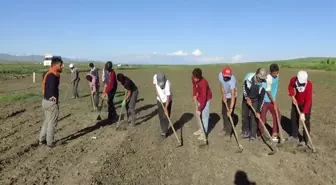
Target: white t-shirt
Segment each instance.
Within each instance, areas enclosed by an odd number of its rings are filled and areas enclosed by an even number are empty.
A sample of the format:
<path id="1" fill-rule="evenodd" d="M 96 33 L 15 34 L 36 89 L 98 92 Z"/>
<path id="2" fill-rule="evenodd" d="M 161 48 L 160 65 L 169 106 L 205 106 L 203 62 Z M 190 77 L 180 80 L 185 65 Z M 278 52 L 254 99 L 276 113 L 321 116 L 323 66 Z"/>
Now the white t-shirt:
<path id="1" fill-rule="evenodd" d="M 163 103 L 165 103 L 167 100 L 167 96 L 170 96 L 170 101 L 172 100 L 171 85 L 169 80 L 166 81 L 165 88 L 163 89 L 159 88 L 161 87 L 157 85 L 157 82 L 156 73 L 153 77 L 153 83 L 156 87 L 156 89 Z M 158 100 L 160 100 L 158 96 L 157 99 Z"/>

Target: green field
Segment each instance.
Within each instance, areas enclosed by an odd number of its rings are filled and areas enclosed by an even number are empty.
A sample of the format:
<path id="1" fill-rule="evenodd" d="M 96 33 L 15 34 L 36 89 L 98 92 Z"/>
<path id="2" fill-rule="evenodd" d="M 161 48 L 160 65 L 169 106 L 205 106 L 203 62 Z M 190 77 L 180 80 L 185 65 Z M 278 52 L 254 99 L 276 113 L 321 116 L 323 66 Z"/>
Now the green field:
<path id="1" fill-rule="evenodd" d="M 199 65 L 200 68 L 209 67 L 229 65 L 233 67 L 237 67 L 242 66 L 247 67 L 253 67 L 258 66 L 263 67 L 268 66 L 272 63 L 277 63 L 282 68 L 307 69 L 311 69 L 331 71 L 336 71 L 336 57 L 326 58 L 328 57 L 318 57 L 314 58 L 301 58 L 289 60 L 281 60 L 260 62 L 238 63 L 229 63 L 215 64 Z M 37 73 L 41 73 L 45 72 L 48 68 L 41 65 L 27 62 L 22 63 L 18 62 L 0 61 L 0 75 L 30 75 L 34 72 Z M 133 65 L 129 67 L 114 67 L 120 70 L 126 69 L 128 70 L 133 69 L 156 68 L 167 68 L 176 69 L 188 67 L 192 67 L 192 65 Z M 80 72 L 88 72 L 89 70 L 88 63 L 78 62 L 79 63 L 74 63 Z M 103 69 L 104 63 L 96 63 L 96 67 L 99 69 Z M 70 73 L 68 69 L 69 63 L 65 63 L 65 72 Z"/>

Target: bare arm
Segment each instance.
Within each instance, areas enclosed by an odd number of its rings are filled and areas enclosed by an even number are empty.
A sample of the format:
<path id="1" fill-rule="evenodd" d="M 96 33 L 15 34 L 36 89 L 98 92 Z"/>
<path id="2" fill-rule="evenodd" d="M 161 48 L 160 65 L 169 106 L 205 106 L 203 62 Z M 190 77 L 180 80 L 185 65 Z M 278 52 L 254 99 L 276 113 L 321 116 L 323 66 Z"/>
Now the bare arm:
<path id="1" fill-rule="evenodd" d="M 234 88 L 232 89 L 231 90 L 231 98 L 230 105 L 229 109 L 233 109 L 233 108 L 235 101 L 235 88 Z"/>

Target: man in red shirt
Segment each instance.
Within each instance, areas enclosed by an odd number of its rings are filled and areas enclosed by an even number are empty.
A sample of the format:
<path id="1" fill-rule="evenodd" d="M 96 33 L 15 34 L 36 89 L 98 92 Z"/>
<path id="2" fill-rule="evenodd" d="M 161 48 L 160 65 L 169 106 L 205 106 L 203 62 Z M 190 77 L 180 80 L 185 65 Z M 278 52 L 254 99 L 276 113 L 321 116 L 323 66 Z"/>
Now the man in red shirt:
<path id="1" fill-rule="evenodd" d="M 109 74 L 109 81 L 106 88 L 104 92 L 104 96 L 108 96 L 108 118 L 109 120 L 113 120 L 117 119 L 117 115 L 116 110 L 114 104 L 114 98 L 117 88 L 117 80 L 115 71 L 112 69 L 113 65 L 111 61 L 108 61 L 105 66 L 105 67 Z"/>
<path id="2" fill-rule="evenodd" d="M 299 132 L 299 125 L 300 121 L 304 121 L 306 125 L 308 131 L 310 134 L 310 122 L 312 102 L 312 85 L 311 81 L 308 80 L 308 75 L 306 71 L 299 71 L 296 76 L 292 77 L 290 80 L 288 87 L 289 96 L 292 98 L 291 119 L 292 123 L 292 132 L 290 135 L 289 140 L 295 141 L 298 142 L 300 141 L 298 136 Z M 308 137 L 304 130 L 303 137 L 304 135 L 304 140 L 301 141 L 299 145 L 304 146 L 308 141 Z M 297 104 L 299 108 L 301 113 L 300 116 L 296 109 Z"/>
<path id="3" fill-rule="evenodd" d="M 198 131 L 194 132 L 194 135 L 199 135 L 198 139 L 201 140 L 206 140 L 207 136 L 208 127 L 210 110 L 210 101 L 212 98 L 212 93 L 210 89 L 209 85 L 207 81 L 202 75 L 202 70 L 199 68 L 193 69 L 192 76 L 193 94 L 193 98 L 196 103 L 197 101 L 198 107 L 196 111 L 197 116 L 200 116 L 203 124 L 204 130 L 205 136 L 203 133 L 201 129 L 202 129 L 201 127 Z"/>

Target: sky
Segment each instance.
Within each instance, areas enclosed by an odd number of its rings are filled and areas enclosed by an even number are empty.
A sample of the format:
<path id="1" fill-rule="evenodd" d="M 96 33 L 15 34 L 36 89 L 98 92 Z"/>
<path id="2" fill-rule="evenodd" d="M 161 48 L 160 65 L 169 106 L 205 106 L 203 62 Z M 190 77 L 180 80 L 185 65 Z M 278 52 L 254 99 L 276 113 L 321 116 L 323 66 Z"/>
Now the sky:
<path id="1" fill-rule="evenodd" d="M 302 57 L 327 57 L 336 56 L 336 0 L 227 0 L 122 0 L 98 0 L 94 1 L 82 0 L 60 0 L 56 1 L 34 0 L 2 0 L 1 4 L 0 19 L 0 53 L 19 54 L 52 54 L 66 57 L 105 61 L 110 60 L 122 63 L 161 63 L 172 64 L 242 62 L 286 59 Z"/>

